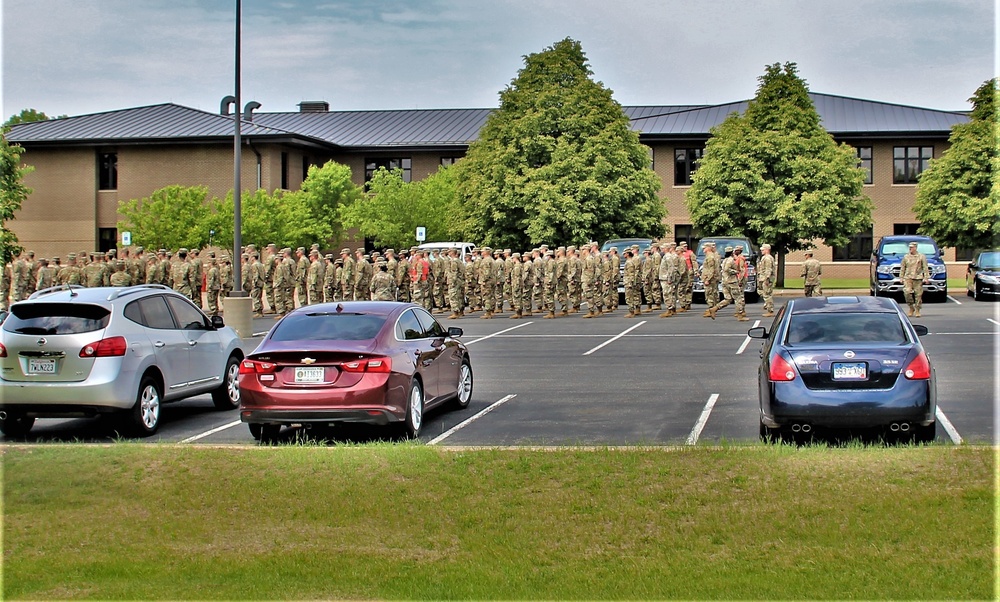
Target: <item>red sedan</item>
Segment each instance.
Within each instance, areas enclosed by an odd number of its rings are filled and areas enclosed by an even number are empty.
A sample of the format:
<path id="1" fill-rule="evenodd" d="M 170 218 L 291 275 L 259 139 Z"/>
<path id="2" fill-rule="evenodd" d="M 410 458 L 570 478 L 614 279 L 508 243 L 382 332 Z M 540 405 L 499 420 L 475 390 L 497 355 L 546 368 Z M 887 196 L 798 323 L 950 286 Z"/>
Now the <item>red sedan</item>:
<path id="1" fill-rule="evenodd" d="M 449 402 L 460 409 L 468 406 L 472 396 L 473 374 L 467 347 L 456 338 L 462 335 L 460 327 L 446 329 L 425 310 L 415 304 L 376 301 L 330 303 L 301 307 L 279 320 L 256 349 L 240 363 L 239 380 L 241 395 L 240 416 L 257 440 L 273 440 L 283 425 L 354 422 L 393 426 L 409 437 L 419 436 L 425 411 Z"/>

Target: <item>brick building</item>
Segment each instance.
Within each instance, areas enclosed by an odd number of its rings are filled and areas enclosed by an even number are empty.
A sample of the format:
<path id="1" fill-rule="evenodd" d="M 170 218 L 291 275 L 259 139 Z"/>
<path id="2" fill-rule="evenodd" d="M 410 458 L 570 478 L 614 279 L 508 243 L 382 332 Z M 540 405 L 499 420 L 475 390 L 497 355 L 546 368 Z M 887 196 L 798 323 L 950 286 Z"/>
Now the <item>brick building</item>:
<path id="1" fill-rule="evenodd" d="M 7 139 L 26 148 L 22 160 L 36 169 L 24 181 L 34 191 L 10 226 L 23 244 L 41 256 L 63 255 L 83 249 L 109 249 L 117 243 L 118 202 L 143 197 L 167 185 L 207 185 L 210 196 L 224 197 L 233 185 L 233 117 L 171 104 L 160 104 L 14 126 Z M 244 115 L 241 189 L 299 189 L 309 166 L 333 160 L 350 166 L 356 183 L 362 184 L 378 166 L 402 168 L 405 179 L 419 180 L 462 157 L 492 110 L 486 109 L 330 111 L 326 102 L 307 102 L 296 112 Z M 816 253 L 829 277 L 867 277 L 867 260 L 874 240 L 889 234 L 914 232 L 918 224 L 913 212 L 916 176 L 947 148 L 951 126 L 968 120 L 965 114 L 814 93 L 811 97 L 826 129 L 839 141 L 853 145 L 870 176 L 864 192 L 874 201 L 873 228 L 859 234 L 844 249 L 819 245 Z M 663 182 L 660 195 L 666 205 L 668 239 L 696 241 L 701 233 L 693 231 L 683 199 L 712 127 L 722 122 L 728 114 L 745 110 L 746 101 L 717 105 L 623 107 L 643 143 L 650 147 L 652 166 Z M 965 250 L 947 249 L 951 277 L 964 276 Z M 799 253 L 787 256 L 787 276 L 797 277 Z"/>

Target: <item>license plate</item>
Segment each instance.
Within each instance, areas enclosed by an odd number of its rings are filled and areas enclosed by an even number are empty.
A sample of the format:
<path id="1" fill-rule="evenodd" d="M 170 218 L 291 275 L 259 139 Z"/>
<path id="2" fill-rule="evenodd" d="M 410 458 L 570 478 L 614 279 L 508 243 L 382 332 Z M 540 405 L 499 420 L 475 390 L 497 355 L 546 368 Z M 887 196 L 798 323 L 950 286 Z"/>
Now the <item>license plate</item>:
<path id="1" fill-rule="evenodd" d="M 867 380 L 867 365 L 863 362 L 857 363 L 833 363 L 833 380 Z"/>
<path id="2" fill-rule="evenodd" d="M 56 370 L 56 365 L 55 360 L 49 359 L 29 359 L 28 366 L 28 374 L 55 374 Z"/>
<path id="3" fill-rule="evenodd" d="M 295 370 L 294 383 L 322 383 L 324 379 L 324 375 L 325 369 L 322 367 L 297 367 Z"/>

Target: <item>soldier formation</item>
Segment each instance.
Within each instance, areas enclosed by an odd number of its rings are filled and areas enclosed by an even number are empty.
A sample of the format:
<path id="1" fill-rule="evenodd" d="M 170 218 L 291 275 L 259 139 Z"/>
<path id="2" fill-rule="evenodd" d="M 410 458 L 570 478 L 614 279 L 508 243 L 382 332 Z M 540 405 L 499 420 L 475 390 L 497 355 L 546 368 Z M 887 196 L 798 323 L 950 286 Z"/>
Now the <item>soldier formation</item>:
<path id="1" fill-rule="evenodd" d="M 705 285 L 707 309 L 702 316 L 714 319 L 720 309 L 735 303 L 737 320 L 747 321 L 742 293 L 748 270 L 740 248 L 727 248 L 725 259 L 720 258 L 712 243 L 706 244 L 706 258 L 701 268 L 686 243 L 656 243 L 641 253 L 637 245 L 624 249 L 621 257 L 616 246 L 602 252 L 597 242 L 551 249 L 545 244 L 522 253 L 481 247 L 462 257 L 458 248 L 425 250 L 414 247 L 397 253 L 394 249 L 369 253 L 363 248 L 341 249 L 339 257 L 321 254 L 318 244 L 293 250 L 268 244 L 261 254 L 250 244 L 241 253 L 242 288 L 250 295 L 254 317 L 272 314 L 278 320 L 295 307 L 325 302 L 364 300 L 406 301 L 416 303 L 435 313 L 447 313 L 450 320 L 475 312 L 487 320 L 509 311 L 512 320 L 540 313 L 547 320 L 580 312 L 587 319 L 615 312 L 619 305 L 618 289 L 623 274 L 627 319 L 643 314 L 642 300 L 646 300 L 646 312 L 661 312 L 658 317 L 667 318 L 690 310 L 696 271 Z M 181 249 L 174 254 L 165 249 L 146 253 L 142 247 L 124 248 L 118 258 L 116 252 L 69 254 L 64 265 L 59 258 L 35 260 L 28 250 L 6 266 L 2 285 L 14 302 L 28 297 L 34 290 L 60 284 L 88 286 L 128 286 L 134 284 L 163 284 L 185 295 L 210 315 L 218 315 L 228 293 L 234 289 L 234 269 L 227 253 Z M 775 266 L 767 244 L 757 268 L 766 317 L 773 314 L 771 295 Z M 724 301 L 717 299 L 720 280 L 723 286 Z"/>

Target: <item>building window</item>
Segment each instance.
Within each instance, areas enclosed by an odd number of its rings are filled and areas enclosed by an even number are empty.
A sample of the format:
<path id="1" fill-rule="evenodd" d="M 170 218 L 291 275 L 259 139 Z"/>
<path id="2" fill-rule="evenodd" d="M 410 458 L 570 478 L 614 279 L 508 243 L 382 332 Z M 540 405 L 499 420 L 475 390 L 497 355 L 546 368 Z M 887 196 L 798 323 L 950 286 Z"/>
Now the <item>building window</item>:
<path id="1" fill-rule="evenodd" d="M 98 153 L 98 176 L 99 190 L 117 190 L 117 153 L 112 152 L 108 153 Z"/>
<path id="2" fill-rule="evenodd" d="M 99 228 L 98 245 L 98 249 L 102 252 L 106 252 L 113 249 L 116 249 L 117 243 L 118 232 L 116 228 Z"/>
<path id="3" fill-rule="evenodd" d="M 284 190 L 289 189 L 288 182 L 288 152 L 282 152 L 280 156 L 280 188 Z"/>
<path id="4" fill-rule="evenodd" d="M 929 161 L 933 156 L 933 147 L 925 146 L 915 147 L 894 147 L 894 184 L 915 184 L 919 176 L 928 166 Z"/>
<path id="5" fill-rule="evenodd" d="M 914 235 L 918 234 L 919 223 L 895 223 L 893 226 L 893 235 Z"/>
<path id="6" fill-rule="evenodd" d="M 976 249 L 960 247 L 956 247 L 955 250 L 956 256 L 955 261 L 961 261 L 972 262 L 976 255 Z"/>
<path id="7" fill-rule="evenodd" d="M 440 161 L 440 165 L 447 167 L 455 164 L 462 157 L 450 156 L 448 157 L 441 157 Z"/>
<path id="8" fill-rule="evenodd" d="M 871 227 L 851 237 L 847 246 L 837 246 L 833 247 L 833 261 L 867 261 L 871 256 L 873 248 L 873 232 Z"/>
<path id="9" fill-rule="evenodd" d="M 696 249 L 698 241 L 700 240 L 700 233 L 696 231 L 693 225 L 687 224 L 676 224 L 674 228 L 674 239 L 676 243 L 687 242 L 688 248 L 693 250 Z"/>
<path id="10" fill-rule="evenodd" d="M 365 163 L 365 182 L 370 181 L 375 171 L 380 168 L 384 168 L 390 171 L 399 168 L 402 172 L 402 178 L 404 182 L 411 182 L 411 158 L 366 158 Z"/>
<path id="11" fill-rule="evenodd" d="M 872 147 L 856 147 L 856 151 L 858 160 L 858 165 L 867 172 L 864 182 L 864 184 L 873 184 L 872 155 Z"/>
<path id="12" fill-rule="evenodd" d="M 692 175 L 697 170 L 698 162 L 702 157 L 704 152 L 704 148 L 679 148 L 675 150 L 675 185 L 682 186 L 688 186 L 692 184 Z"/>

